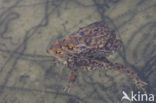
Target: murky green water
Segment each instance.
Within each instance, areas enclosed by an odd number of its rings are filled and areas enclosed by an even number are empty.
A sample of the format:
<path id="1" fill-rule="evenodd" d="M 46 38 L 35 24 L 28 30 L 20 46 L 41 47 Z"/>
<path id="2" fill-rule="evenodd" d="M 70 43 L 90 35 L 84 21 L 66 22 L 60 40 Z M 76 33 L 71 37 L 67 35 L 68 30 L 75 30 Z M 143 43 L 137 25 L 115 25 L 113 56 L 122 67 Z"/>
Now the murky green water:
<path id="1" fill-rule="evenodd" d="M 66 85 L 70 74 L 70 70 L 62 64 L 57 61 L 52 55 L 47 53 L 46 49 L 50 41 L 56 39 L 54 38 L 63 37 L 69 35 L 73 32 L 77 31 L 80 27 L 85 26 L 96 21 L 103 20 L 107 21 L 111 27 L 115 30 L 117 35 L 123 42 L 123 47 L 116 53 L 108 58 L 113 62 L 120 62 L 136 72 L 142 80 L 148 83 L 147 87 L 146 87 L 148 94 L 153 94 L 156 96 L 156 39 L 156 0 L 0 0 L 0 103 L 132 103 L 126 100 L 120 101 L 123 95 L 121 91 L 125 91 L 129 96 L 132 90 L 138 94 L 138 90 L 132 80 L 125 74 L 110 70 L 102 70 L 90 72 L 80 72 L 77 80 L 69 93 L 63 91 L 64 86 Z"/>

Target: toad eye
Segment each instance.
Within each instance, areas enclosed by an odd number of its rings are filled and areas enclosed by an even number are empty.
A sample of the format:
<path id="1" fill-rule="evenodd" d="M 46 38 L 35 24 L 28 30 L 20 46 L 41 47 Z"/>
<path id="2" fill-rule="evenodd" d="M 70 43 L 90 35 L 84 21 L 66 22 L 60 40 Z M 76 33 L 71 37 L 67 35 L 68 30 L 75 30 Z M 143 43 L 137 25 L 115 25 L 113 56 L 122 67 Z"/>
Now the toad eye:
<path id="1" fill-rule="evenodd" d="M 73 50 L 73 46 L 71 45 L 69 45 L 67 46 L 69 50 Z"/>
<path id="2" fill-rule="evenodd" d="M 56 54 L 61 54 L 63 52 L 60 50 L 56 50 Z"/>

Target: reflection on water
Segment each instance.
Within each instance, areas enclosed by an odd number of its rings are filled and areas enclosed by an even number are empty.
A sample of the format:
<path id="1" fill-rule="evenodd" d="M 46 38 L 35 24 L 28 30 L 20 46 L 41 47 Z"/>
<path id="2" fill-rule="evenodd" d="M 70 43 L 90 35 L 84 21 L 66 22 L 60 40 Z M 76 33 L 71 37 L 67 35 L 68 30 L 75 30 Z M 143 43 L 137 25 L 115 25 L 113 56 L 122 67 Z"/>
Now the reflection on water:
<path id="1" fill-rule="evenodd" d="M 122 39 L 123 43 L 123 47 L 118 52 L 108 58 L 113 62 L 120 62 L 127 66 L 130 69 L 134 70 L 142 80 L 148 83 L 146 88 L 148 93 L 155 94 L 156 96 L 156 77 L 155 79 L 156 71 L 156 15 L 154 11 L 156 11 L 156 0 L 137 0 L 132 2 L 132 0 L 75 0 L 71 1 L 67 0 L 37 0 L 39 1 L 31 0 L 1 0 L 0 3 L 0 72 L 0 99 L 1 103 L 74 103 L 120 103 L 123 95 L 121 91 L 125 91 L 129 96 L 132 90 L 138 94 L 138 90 L 131 79 L 125 74 L 110 70 L 102 70 L 90 72 L 80 72 L 79 77 L 69 93 L 63 92 L 63 88 L 67 83 L 70 70 L 66 66 L 59 62 L 51 55 L 46 52 L 47 46 L 51 40 L 68 35 L 77 30 L 81 27 L 100 20 L 104 20 L 108 22 L 111 27 L 116 31 L 118 38 Z M 123 103 L 127 103 L 129 101 L 124 100 Z"/>

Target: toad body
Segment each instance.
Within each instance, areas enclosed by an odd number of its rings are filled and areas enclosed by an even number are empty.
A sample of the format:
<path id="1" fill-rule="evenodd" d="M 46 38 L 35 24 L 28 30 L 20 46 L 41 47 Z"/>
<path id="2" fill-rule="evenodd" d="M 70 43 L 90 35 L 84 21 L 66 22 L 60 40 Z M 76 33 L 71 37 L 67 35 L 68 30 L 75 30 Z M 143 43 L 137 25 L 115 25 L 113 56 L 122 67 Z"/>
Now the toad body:
<path id="1" fill-rule="evenodd" d="M 60 61 L 61 61 L 67 65 L 71 70 L 71 75 L 69 79 L 69 82 L 65 90 L 69 90 L 71 86 L 78 76 L 78 72 L 79 70 L 88 71 L 96 70 L 100 68 L 110 69 L 115 70 L 121 72 L 127 73 L 134 81 L 138 88 L 143 90 L 144 91 L 146 90 L 142 87 L 146 85 L 146 83 L 142 81 L 141 81 L 135 72 L 126 68 L 125 66 L 119 63 L 113 63 L 108 60 L 107 57 L 112 54 L 119 49 L 122 45 L 122 41 L 116 38 L 116 36 L 115 31 L 109 28 L 107 23 L 104 21 L 98 21 L 100 22 L 95 22 L 89 25 L 85 26 L 81 28 L 76 32 L 74 32 L 70 35 L 63 37 L 65 38 L 55 40 L 49 47 L 48 50 L 50 53 Z"/>

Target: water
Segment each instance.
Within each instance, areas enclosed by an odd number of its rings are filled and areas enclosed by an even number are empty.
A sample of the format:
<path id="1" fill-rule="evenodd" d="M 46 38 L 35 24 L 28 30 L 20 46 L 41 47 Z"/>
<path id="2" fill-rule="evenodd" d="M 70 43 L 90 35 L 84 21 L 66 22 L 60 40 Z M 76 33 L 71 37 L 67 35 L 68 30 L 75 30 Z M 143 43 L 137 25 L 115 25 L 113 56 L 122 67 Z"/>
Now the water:
<path id="1" fill-rule="evenodd" d="M 63 37 L 77 31 L 80 27 L 85 26 L 96 21 L 104 20 L 108 22 L 111 27 L 115 30 L 117 35 L 123 42 L 122 48 L 116 53 L 109 57 L 109 60 L 113 62 L 120 62 L 136 72 L 142 80 L 148 83 L 146 87 L 147 93 L 156 95 L 156 38 L 156 0 L 84 0 L 44 0 L 0 0 L 0 103 L 130 103 L 129 101 L 125 100 L 121 101 L 123 90 L 130 96 L 132 90 L 133 91 L 138 94 L 138 90 L 132 80 L 127 74 L 121 73 L 111 70 L 99 70 L 91 72 L 80 72 L 77 80 L 69 93 L 63 91 L 64 86 L 66 86 L 70 73 L 69 68 L 59 62 L 50 54 L 46 53 L 47 46 L 51 40 L 54 40 L 59 37 Z"/>

